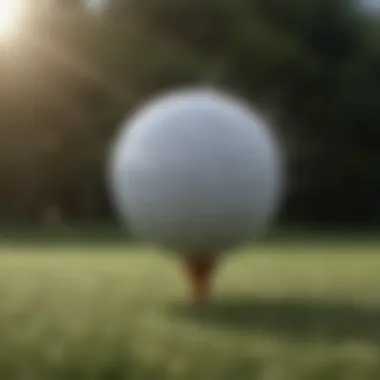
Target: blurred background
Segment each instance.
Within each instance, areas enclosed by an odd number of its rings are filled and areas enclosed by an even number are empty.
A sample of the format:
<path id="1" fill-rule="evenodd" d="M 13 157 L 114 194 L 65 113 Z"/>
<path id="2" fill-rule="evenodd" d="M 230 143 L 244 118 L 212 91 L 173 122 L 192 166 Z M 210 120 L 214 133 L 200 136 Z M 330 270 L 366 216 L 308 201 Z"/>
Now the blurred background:
<path id="1" fill-rule="evenodd" d="M 0 2 L 0 378 L 12 380 L 66 379 L 75 380 L 380 380 L 380 0 L 4 0 Z M 204 83 L 244 96 L 265 115 L 283 143 L 288 157 L 288 187 L 277 230 L 253 246 L 243 247 L 218 270 L 210 303 L 197 309 L 188 296 L 188 286 L 180 261 L 147 244 L 135 244 L 116 219 L 107 194 L 106 175 L 108 156 L 117 127 L 146 99 L 174 87 Z"/>
<path id="2" fill-rule="evenodd" d="M 380 95 L 380 1 L 371 0 L 184 0 L 180 1 L 168 0 L 2 0 L 0 11 L 0 222 L 6 228 L 87 225 L 114 225 L 115 221 L 108 199 L 105 183 L 107 155 L 115 130 L 134 107 L 147 98 L 166 89 L 187 84 L 212 84 L 241 94 L 257 105 L 270 120 L 285 143 L 289 162 L 289 187 L 281 219 L 284 225 L 309 225 L 315 228 L 356 228 L 376 230 L 380 225 Z"/>

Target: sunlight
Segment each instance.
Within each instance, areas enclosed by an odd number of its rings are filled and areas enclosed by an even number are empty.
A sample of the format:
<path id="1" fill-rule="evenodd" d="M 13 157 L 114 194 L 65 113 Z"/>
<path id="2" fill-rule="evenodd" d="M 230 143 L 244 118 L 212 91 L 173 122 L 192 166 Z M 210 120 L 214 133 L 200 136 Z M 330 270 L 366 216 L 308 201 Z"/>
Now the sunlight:
<path id="1" fill-rule="evenodd" d="M 0 0 L 0 40 L 5 39 L 12 38 L 17 31 L 22 13 L 23 8 L 22 0 Z"/>

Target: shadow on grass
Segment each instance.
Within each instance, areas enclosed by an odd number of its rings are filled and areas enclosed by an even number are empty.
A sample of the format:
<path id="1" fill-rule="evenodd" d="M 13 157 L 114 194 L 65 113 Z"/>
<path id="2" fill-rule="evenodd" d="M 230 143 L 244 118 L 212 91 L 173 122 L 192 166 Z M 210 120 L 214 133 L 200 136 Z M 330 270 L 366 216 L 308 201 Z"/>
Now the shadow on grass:
<path id="1" fill-rule="evenodd" d="M 363 340 L 380 345 L 380 308 L 362 308 L 353 305 L 340 303 L 327 303 L 319 300 L 293 298 L 269 299 L 256 298 L 238 299 L 233 299 L 216 300 L 207 305 L 199 306 L 180 304 L 172 305 L 170 312 L 174 316 L 191 320 L 215 328 L 231 329 L 243 331 L 255 331 L 273 334 L 293 340 L 314 340 L 319 339 L 330 341 Z"/>

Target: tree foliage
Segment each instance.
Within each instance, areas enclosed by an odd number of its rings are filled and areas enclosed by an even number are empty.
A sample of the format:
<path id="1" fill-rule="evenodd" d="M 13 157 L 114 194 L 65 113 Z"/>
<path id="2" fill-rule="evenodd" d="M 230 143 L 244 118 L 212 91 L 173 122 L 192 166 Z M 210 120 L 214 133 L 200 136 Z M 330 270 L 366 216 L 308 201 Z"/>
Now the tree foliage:
<path id="1" fill-rule="evenodd" d="M 74 1 L 70 6 L 56 5 L 31 17 L 29 32 L 17 49 L 0 52 L 0 104 L 2 127 L 0 131 L 0 207 L 4 219 L 43 220 L 44 211 L 53 204 L 59 206 L 65 220 L 103 220 L 110 217 L 104 177 L 108 148 L 115 129 L 134 107 L 145 98 L 165 89 L 186 84 L 209 83 L 244 95 L 260 108 L 272 122 L 284 140 L 289 158 L 289 190 L 284 216 L 291 221 L 372 224 L 380 223 L 380 210 L 376 196 L 380 189 L 380 99 L 377 95 L 380 87 L 380 24 L 358 10 L 354 3 L 347 0 L 229 0 L 179 1 L 167 0 L 111 1 L 109 10 L 102 14 L 93 14 Z"/>

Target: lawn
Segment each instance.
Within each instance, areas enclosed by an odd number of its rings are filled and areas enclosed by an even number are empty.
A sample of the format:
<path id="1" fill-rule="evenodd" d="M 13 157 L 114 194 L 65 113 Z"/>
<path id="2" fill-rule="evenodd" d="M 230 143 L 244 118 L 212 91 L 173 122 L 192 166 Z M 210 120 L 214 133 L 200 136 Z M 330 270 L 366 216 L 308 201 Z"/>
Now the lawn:
<path id="1" fill-rule="evenodd" d="M 380 379 L 380 242 L 353 241 L 315 242 L 289 240 L 283 243 L 262 242 L 255 248 L 247 248 L 228 258 L 221 266 L 215 282 L 213 300 L 202 308 L 192 305 L 187 296 L 186 283 L 179 262 L 146 246 L 134 244 L 100 245 L 37 245 L 3 243 L 0 250 L 0 379 L 34 380 L 135 379 L 147 380 L 178 379 L 201 380 L 353 380 Z"/>

